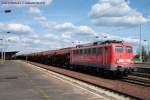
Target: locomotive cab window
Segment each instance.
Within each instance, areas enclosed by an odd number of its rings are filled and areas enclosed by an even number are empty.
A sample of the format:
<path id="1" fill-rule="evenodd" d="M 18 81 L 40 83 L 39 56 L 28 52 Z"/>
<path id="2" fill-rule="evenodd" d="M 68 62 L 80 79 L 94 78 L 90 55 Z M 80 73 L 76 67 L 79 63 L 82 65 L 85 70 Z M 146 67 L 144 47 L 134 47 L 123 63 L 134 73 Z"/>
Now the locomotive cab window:
<path id="1" fill-rule="evenodd" d="M 119 46 L 115 47 L 115 52 L 120 53 L 124 52 L 123 51 L 123 47 Z"/>
<path id="2" fill-rule="evenodd" d="M 126 52 L 128 53 L 132 53 L 132 48 L 130 47 L 126 47 Z"/>

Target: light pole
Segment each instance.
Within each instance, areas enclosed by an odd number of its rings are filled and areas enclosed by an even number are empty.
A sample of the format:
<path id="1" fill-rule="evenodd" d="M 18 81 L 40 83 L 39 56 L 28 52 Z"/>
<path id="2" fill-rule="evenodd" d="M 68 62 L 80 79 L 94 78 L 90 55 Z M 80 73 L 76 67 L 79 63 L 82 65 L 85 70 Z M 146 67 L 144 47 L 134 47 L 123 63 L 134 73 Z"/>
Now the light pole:
<path id="1" fill-rule="evenodd" d="M 145 40 L 144 39 L 145 44 L 144 49 L 145 47 L 145 55 L 147 59 L 146 60 L 147 62 L 148 60 L 148 56 L 147 43 L 149 41 Z M 143 60 L 145 61 L 145 59 Z"/>
<path id="2" fill-rule="evenodd" d="M 72 46 L 74 46 L 74 44 L 76 43 L 72 42 Z"/>
<path id="3" fill-rule="evenodd" d="M 11 13 L 11 10 L 9 9 L 4 10 L 4 13 L 8 14 L 8 13 Z M 5 61 L 5 39 L 3 38 L 4 41 L 4 61 Z M 10 32 L 6 32 L 6 33 L 10 33 Z M 4 37 L 4 36 L 3 36 Z"/>
<path id="4" fill-rule="evenodd" d="M 4 51 L 3 59 L 5 62 L 5 53 L 6 55 L 5 51 L 6 53 L 5 48 L 5 44 L 6 40 L 5 42 L 5 36 L 3 34 L 3 39 L 4 43 L 3 41 L 4 49 L 3 47 Z"/>
<path id="5" fill-rule="evenodd" d="M 2 37 L 1 41 L 3 42 L 1 42 L 2 46 L 1 57 L 2 55 L 2 61 L 4 61 L 4 51 L 5 53 L 4 48 L 4 35 L 2 31 L 1 33 Z"/>
<path id="6" fill-rule="evenodd" d="M 78 41 L 78 45 L 80 45 L 80 43 L 82 42 Z"/>
<path id="7" fill-rule="evenodd" d="M 140 55 L 140 57 L 139 58 L 141 63 L 142 61 L 142 37 L 141 32 L 142 30 L 141 29 L 142 27 L 140 23 L 140 39 L 139 43 L 140 53 L 139 51 Z"/>
<path id="8" fill-rule="evenodd" d="M 3 61 L 3 47 L 1 47 L 1 61 Z M 0 39 L 2 41 L 4 40 L 2 39 Z M 0 43 L 2 44 L 2 42 Z"/>
<path id="9" fill-rule="evenodd" d="M 4 34 L 2 32 L 3 44 L 3 54 L 2 52 L 3 56 L 3 61 L 5 61 L 6 57 L 6 53 L 5 48 L 6 50 L 5 46 L 6 48 L 6 43 Z M 12 33 L 8 31 L 8 32 L 5 33 L 7 34 Z"/>
<path id="10" fill-rule="evenodd" d="M 146 61 L 150 62 L 150 41 L 148 40 L 143 40 L 147 42 L 147 52 L 148 60 Z"/>

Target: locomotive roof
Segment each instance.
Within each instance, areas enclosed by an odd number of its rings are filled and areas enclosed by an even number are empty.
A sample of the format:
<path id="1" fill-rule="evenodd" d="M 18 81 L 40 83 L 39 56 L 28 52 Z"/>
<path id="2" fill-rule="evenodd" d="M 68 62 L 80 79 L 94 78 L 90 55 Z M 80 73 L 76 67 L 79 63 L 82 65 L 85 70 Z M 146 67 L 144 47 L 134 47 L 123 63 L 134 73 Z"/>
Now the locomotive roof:
<path id="1" fill-rule="evenodd" d="M 112 40 L 108 40 L 106 41 L 98 41 L 91 44 L 80 45 L 76 46 L 77 47 L 73 49 L 80 49 L 84 48 L 95 47 L 99 46 L 99 47 L 104 46 L 117 45 L 118 44 L 131 45 L 122 41 Z"/>

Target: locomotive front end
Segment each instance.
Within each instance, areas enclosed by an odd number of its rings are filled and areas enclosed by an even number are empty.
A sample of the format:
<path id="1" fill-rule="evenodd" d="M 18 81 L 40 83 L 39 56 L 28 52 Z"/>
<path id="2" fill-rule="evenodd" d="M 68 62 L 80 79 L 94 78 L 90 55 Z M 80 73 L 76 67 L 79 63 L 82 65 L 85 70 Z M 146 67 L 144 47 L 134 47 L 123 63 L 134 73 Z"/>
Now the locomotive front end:
<path id="1" fill-rule="evenodd" d="M 114 71 L 121 73 L 129 73 L 133 71 L 134 69 L 134 65 L 133 67 L 134 63 L 133 58 L 134 57 L 133 53 L 133 49 L 131 45 L 123 43 L 121 44 L 119 44 L 113 45 L 113 52 L 114 50 L 113 54 L 113 58 L 112 63 L 111 70 Z"/>

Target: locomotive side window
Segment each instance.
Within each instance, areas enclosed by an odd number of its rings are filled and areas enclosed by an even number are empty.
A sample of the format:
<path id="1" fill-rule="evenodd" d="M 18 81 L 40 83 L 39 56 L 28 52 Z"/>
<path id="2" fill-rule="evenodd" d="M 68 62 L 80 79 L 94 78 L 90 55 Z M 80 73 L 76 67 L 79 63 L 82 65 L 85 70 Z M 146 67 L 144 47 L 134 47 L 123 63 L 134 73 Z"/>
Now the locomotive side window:
<path id="1" fill-rule="evenodd" d="M 98 53 L 96 54 L 101 53 L 102 49 L 101 51 L 101 48 L 97 48 L 96 53 Z"/>
<path id="2" fill-rule="evenodd" d="M 83 50 L 81 49 L 80 48 L 80 53 L 78 54 L 83 54 Z"/>
<path id="3" fill-rule="evenodd" d="M 84 49 L 84 54 L 87 54 L 88 53 L 88 49 Z"/>
<path id="4" fill-rule="evenodd" d="M 96 48 L 92 48 L 92 54 L 96 54 Z"/>
<path id="5" fill-rule="evenodd" d="M 88 50 L 88 54 L 91 54 L 91 49 L 89 48 Z"/>
<path id="6" fill-rule="evenodd" d="M 126 47 L 126 52 L 128 53 L 132 53 L 132 48 L 130 47 Z"/>
<path id="7" fill-rule="evenodd" d="M 78 55 L 79 54 L 79 50 L 76 50 L 76 54 Z"/>
<path id="8" fill-rule="evenodd" d="M 80 50 L 78 50 L 78 55 L 80 55 Z"/>
<path id="9" fill-rule="evenodd" d="M 78 50 L 75 50 L 75 55 L 79 54 L 78 53 Z"/>
<path id="10" fill-rule="evenodd" d="M 73 52 L 74 56 L 76 54 L 76 50 L 74 50 Z"/>
<path id="11" fill-rule="evenodd" d="M 115 52 L 120 53 L 124 52 L 123 51 L 123 47 L 119 46 L 117 47 L 115 47 Z"/>

